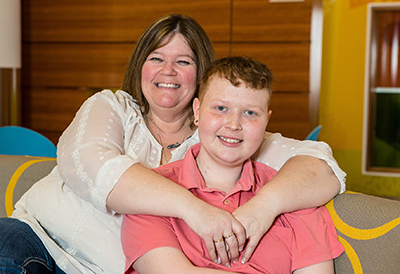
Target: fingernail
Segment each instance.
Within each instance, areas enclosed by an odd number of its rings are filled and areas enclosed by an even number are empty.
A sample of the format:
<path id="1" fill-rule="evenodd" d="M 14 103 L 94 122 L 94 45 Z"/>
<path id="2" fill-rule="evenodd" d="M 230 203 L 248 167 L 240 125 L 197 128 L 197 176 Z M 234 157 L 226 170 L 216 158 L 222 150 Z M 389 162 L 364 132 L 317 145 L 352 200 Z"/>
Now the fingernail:
<path id="1" fill-rule="evenodd" d="M 242 258 L 241 263 L 244 264 L 246 263 L 247 259 L 246 258 Z"/>
<path id="2" fill-rule="evenodd" d="M 219 256 L 218 259 L 217 263 L 220 264 L 221 264 L 221 258 Z"/>
<path id="3" fill-rule="evenodd" d="M 232 263 L 236 263 L 235 264 L 238 262 L 238 259 L 236 259 L 232 261 L 234 262 Z"/>
<path id="4" fill-rule="evenodd" d="M 228 263 L 227 263 L 224 265 L 228 268 L 230 268 L 230 264 Z"/>

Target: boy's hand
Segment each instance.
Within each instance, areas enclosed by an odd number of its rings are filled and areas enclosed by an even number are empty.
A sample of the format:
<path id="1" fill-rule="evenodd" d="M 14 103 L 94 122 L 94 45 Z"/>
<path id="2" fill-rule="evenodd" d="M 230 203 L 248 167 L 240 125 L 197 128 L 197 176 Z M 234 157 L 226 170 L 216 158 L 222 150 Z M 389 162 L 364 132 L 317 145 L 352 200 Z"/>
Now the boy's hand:
<path id="1" fill-rule="evenodd" d="M 277 215 L 275 209 L 270 206 L 265 202 L 259 203 L 255 196 L 253 198 L 244 204 L 239 207 L 233 212 L 233 216 L 243 225 L 246 231 L 246 237 L 248 240 L 246 244 L 245 251 L 241 260 L 242 264 L 248 261 L 252 255 L 260 240 L 269 229 L 273 223 Z"/>
<path id="2" fill-rule="evenodd" d="M 190 228 L 204 240 L 207 250 L 212 261 L 223 264 L 228 267 L 230 266 L 230 262 L 237 262 L 239 258 L 239 251 L 243 250 L 246 241 L 245 230 L 241 223 L 233 217 L 231 213 L 208 204 L 198 199 L 187 211 L 183 218 L 182 218 Z"/>

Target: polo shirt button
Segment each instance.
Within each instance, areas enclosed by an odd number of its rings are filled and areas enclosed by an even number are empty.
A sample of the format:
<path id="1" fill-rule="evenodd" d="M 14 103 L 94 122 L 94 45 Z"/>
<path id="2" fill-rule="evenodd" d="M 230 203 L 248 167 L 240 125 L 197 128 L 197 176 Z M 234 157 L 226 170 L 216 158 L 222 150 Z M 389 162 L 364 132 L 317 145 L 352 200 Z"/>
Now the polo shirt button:
<path id="1" fill-rule="evenodd" d="M 225 205 L 229 205 L 230 203 L 230 201 L 229 200 L 225 200 L 224 203 Z"/>

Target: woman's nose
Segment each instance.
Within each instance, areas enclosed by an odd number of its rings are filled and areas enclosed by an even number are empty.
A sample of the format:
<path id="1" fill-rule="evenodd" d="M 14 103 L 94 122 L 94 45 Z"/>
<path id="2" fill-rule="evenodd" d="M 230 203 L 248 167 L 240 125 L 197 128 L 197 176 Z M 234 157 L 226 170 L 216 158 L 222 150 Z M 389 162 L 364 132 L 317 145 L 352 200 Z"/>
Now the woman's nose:
<path id="1" fill-rule="evenodd" d="M 173 62 L 166 62 L 163 67 L 162 72 L 165 75 L 176 75 L 177 73 L 174 66 Z"/>

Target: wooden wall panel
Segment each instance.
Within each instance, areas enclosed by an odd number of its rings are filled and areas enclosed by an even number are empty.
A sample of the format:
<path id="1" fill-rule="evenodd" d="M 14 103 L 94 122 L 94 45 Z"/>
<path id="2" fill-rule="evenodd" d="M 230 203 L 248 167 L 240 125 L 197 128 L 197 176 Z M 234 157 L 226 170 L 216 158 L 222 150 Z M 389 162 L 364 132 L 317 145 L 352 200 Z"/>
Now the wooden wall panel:
<path id="1" fill-rule="evenodd" d="M 216 58 L 220 58 L 224 57 L 229 56 L 230 52 L 230 44 L 228 43 L 223 43 L 213 42 L 213 46 L 216 56 Z"/>
<path id="2" fill-rule="evenodd" d="M 48 43 L 33 43 L 24 45 L 23 50 L 23 59 L 24 86 L 65 87 L 87 87 L 110 88 L 119 88 L 122 82 L 128 60 L 134 47 L 134 43 L 62 43 L 58 44 Z M 215 43 L 214 47 L 217 56 L 227 56 L 229 53 L 229 43 Z"/>
<path id="3" fill-rule="evenodd" d="M 30 43 L 23 46 L 23 58 L 24 86 L 70 87 L 119 87 L 122 81 L 126 65 L 134 45 L 130 43 Z"/>
<path id="4" fill-rule="evenodd" d="M 275 93 L 272 95 L 270 108 L 272 111 L 271 119 L 266 129 L 271 132 L 280 132 L 284 136 L 300 139 L 304 139 L 310 132 L 309 123 L 308 93 Z"/>
<path id="5" fill-rule="evenodd" d="M 52 141 L 57 144 L 58 139 L 61 134 L 69 124 L 82 104 L 82 103 L 95 91 L 81 88 L 72 88 L 68 89 L 64 88 L 45 88 L 36 87 L 34 88 L 25 88 L 23 107 L 27 112 L 29 114 L 24 117 L 25 122 L 32 128 L 42 133 Z"/>
<path id="6" fill-rule="evenodd" d="M 115 89 L 119 88 L 123 78 L 127 61 L 133 47 L 131 44 L 29 44 L 24 47 L 23 61 L 24 87 L 24 124 L 40 132 L 53 141 L 58 140 L 58 136 L 70 122 L 82 102 L 92 94 L 104 88 L 110 88 Z M 217 56 L 227 56 L 229 52 L 229 43 L 216 43 L 214 46 Z"/>
<path id="7" fill-rule="evenodd" d="M 248 55 L 268 64 L 276 77 L 275 91 L 272 103 L 274 114 L 268 130 L 279 131 L 288 137 L 304 138 L 308 131 L 308 112 L 310 25 L 312 0 L 299 3 L 272 3 L 256 0 L 198 0 L 190 1 L 172 0 L 167 2 L 160 0 L 121 0 L 117 1 L 101 0 L 22 0 L 23 57 L 22 62 L 23 125 L 37 130 L 55 142 L 72 119 L 76 111 L 85 99 L 93 93 L 104 88 L 118 88 L 122 80 L 126 64 L 135 43 L 145 28 L 159 16 L 170 13 L 183 13 L 194 17 L 203 27 L 209 35 L 214 47 L 218 58 L 230 55 Z"/>
<path id="8" fill-rule="evenodd" d="M 303 2 L 270 3 L 269 1 L 251 0 L 233 0 L 233 15 L 232 42 L 243 41 L 257 42 L 276 41 L 310 41 L 310 28 L 312 4 L 312 0 L 306 0 Z"/>
<path id="9" fill-rule="evenodd" d="M 203 0 L 193 0 L 189 1 L 173 0 L 168 1 L 158 0 L 121 0 L 117 1 L 101 0 L 22 0 L 23 6 L 23 29 L 28 30 L 23 32 L 23 40 L 33 42 L 44 41 L 73 42 L 80 41 L 103 42 L 117 42 L 136 41 L 146 27 L 156 19 L 166 14 L 173 13 L 189 14 L 199 22 L 213 41 L 229 41 L 230 13 L 230 0 L 209 1 Z"/>
<path id="10" fill-rule="evenodd" d="M 274 91 L 295 92 L 309 92 L 309 44 L 305 43 L 296 44 L 294 43 L 255 43 L 251 44 L 243 43 L 234 43 L 232 46 L 232 55 L 247 55 L 268 65 L 275 77 Z"/>

